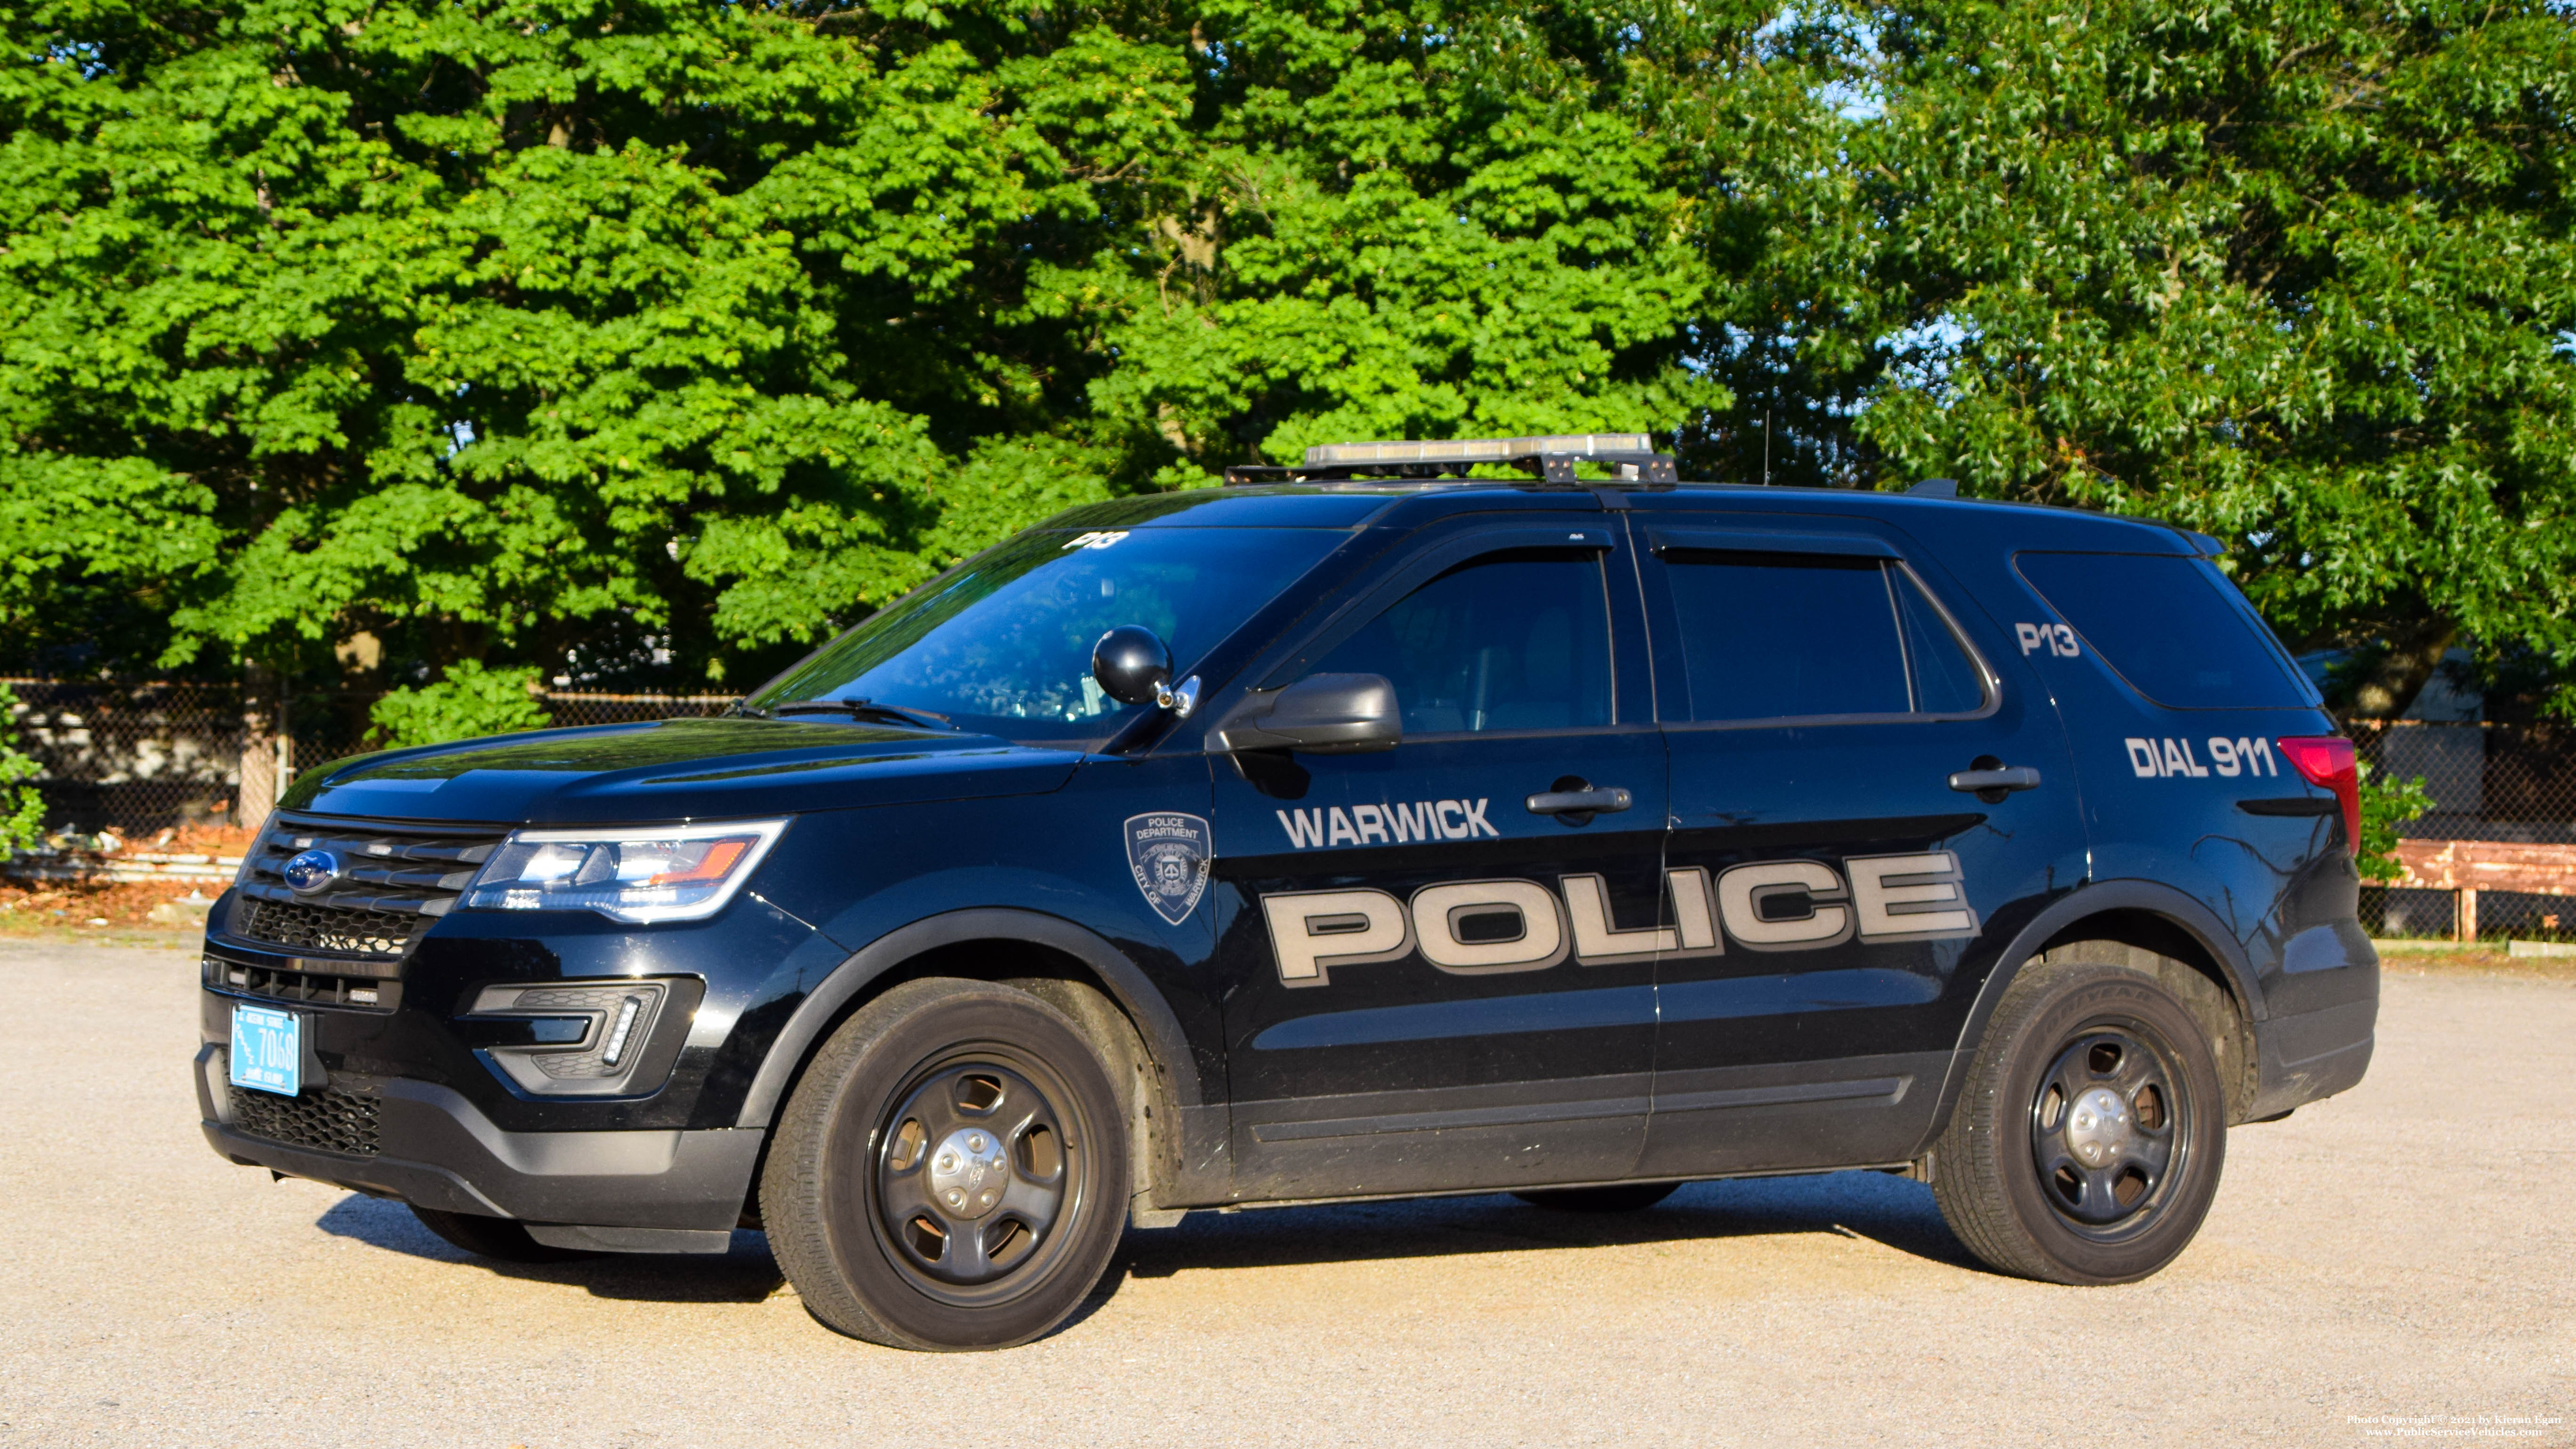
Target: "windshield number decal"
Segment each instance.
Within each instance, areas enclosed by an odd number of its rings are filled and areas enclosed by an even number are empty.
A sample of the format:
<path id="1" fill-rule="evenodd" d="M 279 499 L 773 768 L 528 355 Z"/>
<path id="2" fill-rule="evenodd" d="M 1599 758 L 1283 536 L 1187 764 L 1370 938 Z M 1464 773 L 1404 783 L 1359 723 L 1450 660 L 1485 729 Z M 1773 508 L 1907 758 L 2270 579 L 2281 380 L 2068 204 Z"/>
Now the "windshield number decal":
<path id="1" fill-rule="evenodd" d="M 1084 532 L 1061 546 L 1059 551 L 1067 551 L 1075 549 L 1100 550 L 1109 548 L 1128 537 L 1129 530 Z"/>

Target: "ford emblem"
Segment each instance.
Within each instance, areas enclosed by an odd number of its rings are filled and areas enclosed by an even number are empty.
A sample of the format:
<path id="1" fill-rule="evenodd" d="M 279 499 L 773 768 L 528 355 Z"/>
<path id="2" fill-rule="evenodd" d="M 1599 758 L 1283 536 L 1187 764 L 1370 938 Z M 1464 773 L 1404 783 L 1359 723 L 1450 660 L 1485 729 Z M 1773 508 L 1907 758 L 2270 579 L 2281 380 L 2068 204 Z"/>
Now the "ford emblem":
<path id="1" fill-rule="evenodd" d="M 336 856 L 327 850 L 315 849 L 301 852 L 287 861 L 282 872 L 284 881 L 291 890 L 300 895 L 311 895 L 327 888 L 340 878 L 341 866 Z"/>

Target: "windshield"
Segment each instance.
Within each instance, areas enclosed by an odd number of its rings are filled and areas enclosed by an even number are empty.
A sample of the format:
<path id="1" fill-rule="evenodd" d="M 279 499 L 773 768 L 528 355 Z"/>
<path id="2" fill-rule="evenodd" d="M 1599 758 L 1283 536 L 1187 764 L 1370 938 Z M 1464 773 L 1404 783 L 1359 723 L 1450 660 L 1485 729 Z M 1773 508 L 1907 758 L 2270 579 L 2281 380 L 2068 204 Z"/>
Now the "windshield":
<path id="1" fill-rule="evenodd" d="M 773 710 L 800 700 L 855 701 L 941 715 L 958 728 L 1027 742 L 1105 739 L 1139 709 L 1106 697 L 1091 675 L 1091 652 L 1100 635 L 1120 625 L 1142 625 L 1167 641 L 1180 679 L 1200 657 L 1350 535 L 1336 530 L 1171 527 L 1090 533 L 1048 532 L 1023 535 L 977 557 L 858 625 L 745 701 L 752 709 Z"/>

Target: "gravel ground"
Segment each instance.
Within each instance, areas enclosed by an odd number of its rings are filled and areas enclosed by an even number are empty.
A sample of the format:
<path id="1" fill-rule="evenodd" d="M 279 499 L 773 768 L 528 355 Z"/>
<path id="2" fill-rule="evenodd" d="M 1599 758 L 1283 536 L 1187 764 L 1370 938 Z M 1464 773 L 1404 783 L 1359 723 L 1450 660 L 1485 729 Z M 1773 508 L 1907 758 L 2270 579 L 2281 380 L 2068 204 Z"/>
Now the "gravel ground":
<path id="1" fill-rule="evenodd" d="M 0 1068 L 17 1127 L 0 1139 L 0 1444 L 698 1446 L 704 1445 L 2253 1443 L 2335 1445 L 2414 1436 L 2576 1444 L 2576 1268 L 2571 1262 L 2568 1086 L 2576 1077 L 2576 982 L 2455 973 L 2391 975 L 2372 1076 L 2353 1093 L 2232 1137 L 2225 1187 L 2195 1247 L 2155 1281 L 2119 1289 L 2068 1289 L 1999 1278 L 1965 1260 L 1921 1186 L 1874 1173 L 1697 1185 L 1649 1211 L 1607 1221 L 1551 1214 L 1499 1197 L 1194 1216 L 1178 1229 L 1132 1233 L 1106 1292 L 1057 1336 L 1004 1354 L 912 1356 L 840 1339 L 809 1319 L 751 1232 L 724 1258 L 622 1258 L 543 1269 L 493 1268 L 448 1249 L 399 1207 L 226 1165 L 203 1146 L 186 1072 L 195 1039 L 191 957 L 172 950 L 0 941 L 0 972 L 22 1033 Z"/>

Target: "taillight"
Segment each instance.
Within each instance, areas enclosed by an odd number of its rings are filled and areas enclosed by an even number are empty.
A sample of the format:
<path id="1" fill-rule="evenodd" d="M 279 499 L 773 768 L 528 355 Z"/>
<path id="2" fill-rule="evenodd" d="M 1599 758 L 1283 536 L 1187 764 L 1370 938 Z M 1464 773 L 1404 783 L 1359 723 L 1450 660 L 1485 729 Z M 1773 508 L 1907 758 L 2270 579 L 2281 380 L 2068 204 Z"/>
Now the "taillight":
<path id="1" fill-rule="evenodd" d="M 2284 738 L 2278 741 L 2283 756 L 2312 784 L 2333 790 L 2339 801 L 2346 828 L 2348 848 L 2357 855 L 2360 827 L 2359 784 L 2355 748 L 2351 741 L 2340 736 Z"/>

